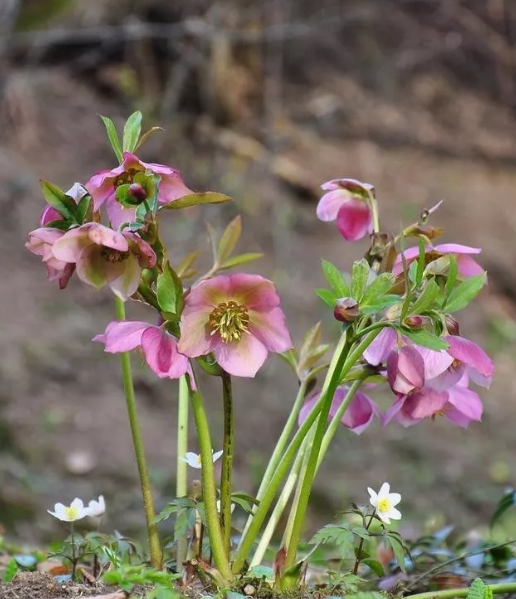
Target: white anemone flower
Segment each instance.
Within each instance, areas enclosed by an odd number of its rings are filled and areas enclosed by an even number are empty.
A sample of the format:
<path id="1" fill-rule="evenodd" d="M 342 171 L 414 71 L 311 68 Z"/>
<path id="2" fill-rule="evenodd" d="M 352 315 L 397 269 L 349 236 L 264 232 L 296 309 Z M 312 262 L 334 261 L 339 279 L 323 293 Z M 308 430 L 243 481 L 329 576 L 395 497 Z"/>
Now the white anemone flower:
<path id="1" fill-rule="evenodd" d="M 68 507 L 61 503 L 56 503 L 54 507 L 54 511 L 48 510 L 48 513 L 60 520 L 66 522 L 74 522 L 83 518 L 89 514 L 89 510 L 84 505 L 82 500 L 76 497 Z"/>
<path id="2" fill-rule="evenodd" d="M 181 460 L 185 462 L 190 466 L 194 468 L 199 469 L 202 467 L 200 454 L 197 454 L 193 452 L 187 452 L 185 456 L 180 458 Z M 213 462 L 217 461 L 221 456 L 223 454 L 223 450 L 215 452 L 214 453 L 212 449 L 212 454 L 213 454 L 212 458 Z"/>
<path id="3" fill-rule="evenodd" d="M 106 509 L 105 501 L 103 495 L 100 495 L 98 500 L 93 500 L 89 501 L 87 510 L 90 517 L 100 517 L 105 513 Z"/>
<path id="4" fill-rule="evenodd" d="M 372 488 L 367 488 L 370 495 L 370 503 L 375 509 L 377 515 L 384 523 L 389 524 L 391 519 L 396 520 L 400 520 L 402 515 L 395 507 L 401 500 L 401 495 L 398 493 L 390 493 L 390 485 L 386 481 L 381 487 L 379 492 L 377 494 Z"/>

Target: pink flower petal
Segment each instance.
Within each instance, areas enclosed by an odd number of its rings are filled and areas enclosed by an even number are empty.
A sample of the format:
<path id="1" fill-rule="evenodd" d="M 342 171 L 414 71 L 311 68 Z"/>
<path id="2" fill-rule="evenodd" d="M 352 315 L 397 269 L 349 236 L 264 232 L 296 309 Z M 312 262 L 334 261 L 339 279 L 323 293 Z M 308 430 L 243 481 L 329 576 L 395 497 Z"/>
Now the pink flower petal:
<path id="1" fill-rule="evenodd" d="M 113 194 L 113 197 L 107 200 L 106 207 L 107 216 L 112 227 L 117 230 L 125 223 L 130 223 L 136 221 L 136 208 L 126 208 L 119 203 Z"/>
<path id="2" fill-rule="evenodd" d="M 359 435 L 370 425 L 373 420 L 375 415 L 379 417 L 380 413 L 378 407 L 368 396 L 358 391 L 346 410 L 341 420 L 342 424 L 356 434 Z M 335 404 L 338 398 L 336 392 L 332 405 L 330 413 L 333 417 L 339 404 Z M 344 394 L 340 401 L 343 401 L 345 393 Z"/>
<path id="3" fill-rule="evenodd" d="M 463 245 L 461 244 L 450 243 L 446 244 L 441 244 L 434 246 L 434 250 L 442 254 L 476 254 L 481 253 L 482 249 Z"/>
<path id="4" fill-rule="evenodd" d="M 454 335 L 450 335 L 443 338 L 449 345 L 448 353 L 454 358 L 464 363 L 483 377 L 492 377 L 494 370 L 494 364 L 491 359 L 480 346 L 468 339 Z"/>
<path id="5" fill-rule="evenodd" d="M 397 334 L 393 328 L 389 327 L 385 327 L 381 331 L 365 351 L 363 355 L 364 358 L 370 365 L 377 366 L 386 362 L 389 355 L 397 339 Z"/>
<path id="6" fill-rule="evenodd" d="M 409 418 L 418 419 L 429 417 L 441 411 L 448 400 L 448 396 L 447 392 L 442 392 L 434 390 L 430 388 L 424 388 L 419 392 L 409 395 L 405 403 L 403 411 Z"/>
<path id="7" fill-rule="evenodd" d="M 178 348 L 181 353 L 189 357 L 196 357 L 205 355 L 212 352 L 215 344 L 214 338 L 210 335 L 209 324 L 209 315 L 211 311 L 211 307 L 207 308 L 187 304 L 184 309 L 181 318 L 181 337 L 178 343 Z"/>
<path id="8" fill-rule="evenodd" d="M 148 366 L 161 378 L 178 378 L 187 372 L 188 368 L 188 359 L 177 351 L 177 340 L 172 336 L 158 327 L 152 326 L 146 329 L 143 334 L 141 339 L 141 343 L 146 359 Z"/>
<path id="9" fill-rule="evenodd" d="M 228 301 L 229 297 L 230 278 L 227 276 L 218 276 L 207 280 L 204 280 L 193 286 L 185 298 L 186 305 L 192 307 L 209 309 L 208 313 L 220 303 Z"/>
<path id="10" fill-rule="evenodd" d="M 111 170 L 104 170 L 97 173 L 86 182 L 85 187 L 92 197 L 95 211 L 99 210 L 106 201 L 115 195 L 114 180 L 120 175 L 125 172 L 125 167 L 123 164 Z"/>
<path id="11" fill-rule="evenodd" d="M 454 360 L 446 350 L 442 350 L 438 351 L 420 346 L 416 346 L 417 350 L 423 359 L 425 372 L 425 379 L 429 381 L 445 373 L 452 364 Z"/>
<path id="12" fill-rule="evenodd" d="M 282 353 L 292 348 L 293 344 L 288 330 L 285 324 L 285 316 L 280 308 L 274 308 L 266 313 L 249 310 L 250 319 L 248 328 L 250 333 L 256 337 L 270 352 Z"/>
<path id="13" fill-rule="evenodd" d="M 270 280 L 258 275 L 242 273 L 227 276 L 229 280 L 228 299 L 232 299 L 243 305 L 248 309 L 259 310 L 267 310 L 279 306 L 280 300 L 274 285 Z M 227 278 L 224 276 L 214 278 L 216 279 Z"/>
<path id="14" fill-rule="evenodd" d="M 100 342 L 105 344 L 105 352 L 110 353 L 119 353 L 133 350 L 140 346 L 142 336 L 145 330 L 151 326 L 148 323 L 139 321 L 111 321 L 107 326 L 105 332 L 94 337 L 92 341 Z"/>
<path id="15" fill-rule="evenodd" d="M 263 364 L 267 356 L 267 349 L 257 338 L 250 334 L 244 334 L 239 341 L 227 343 L 220 342 L 214 349 L 215 356 L 220 366 L 230 374 L 243 377 L 254 377 L 256 373 Z"/>
<path id="16" fill-rule="evenodd" d="M 425 367 L 423 359 L 417 350 L 412 346 L 405 346 L 398 350 L 394 349 L 391 353 L 387 361 L 387 373 L 390 386 L 393 391 L 402 395 L 408 394 L 414 390 L 423 387 L 425 378 L 424 375 Z"/>
<path id="17" fill-rule="evenodd" d="M 486 271 L 473 259 L 469 256 L 465 255 L 460 255 L 457 259 L 457 267 L 458 273 L 460 277 L 465 278 L 482 274 Z"/>
<path id="18" fill-rule="evenodd" d="M 116 269 L 120 273 L 121 267 L 119 263 L 112 264 L 110 268 L 102 253 L 102 249 L 94 245 L 90 245 L 81 251 L 76 263 L 77 276 L 85 283 L 95 287 L 97 289 L 101 289 L 108 281 L 108 272 L 113 278 L 113 270 Z"/>
<path id="19" fill-rule="evenodd" d="M 319 201 L 316 211 L 317 217 L 322 221 L 328 222 L 336 219 L 340 209 L 344 203 L 350 201 L 351 197 L 350 193 L 342 189 L 338 188 L 323 195 Z"/>
<path id="20" fill-rule="evenodd" d="M 483 406 L 480 398 L 477 393 L 467 388 L 456 386 L 448 390 L 448 400 L 451 405 L 470 421 L 480 421 L 483 413 Z"/>
<path id="21" fill-rule="evenodd" d="M 365 201 L 352 198 L 342 205 L 338 212 L 337 219 L 337 227 L 344 238 L 348 241 L 355 241 L 359 240 L 372 231 L 372 216 L 368 205 Z"/>
<path id="22" fill-rule="evenodd" d="M 400 253 L 396 258 L 394 265 L 392 269 L 392 273 L 397 276 L 403 272 L 403 260 L 402 256 L 404 256 L 407 266 L 416 258 L 419 256 L 419 247 L 415 246 L 406 249 L 405 251 Z M 425 249 L 428 251 L 429 247 Z"/>
<path id="23" fill-rule="evenodd" d="M 111 265 L 109 263 L 108 279 L 108 283 L 112 291 L 123 301 L 125 301 L 136 292 L 140 283 L 141 273 L 141 269 L 137 257 L 133 254 L 129 254 L 122 262 Z M 118 275 L 112 279 L 110 275 Z M 121 274 L 117 273 L 121 268 Z"/>

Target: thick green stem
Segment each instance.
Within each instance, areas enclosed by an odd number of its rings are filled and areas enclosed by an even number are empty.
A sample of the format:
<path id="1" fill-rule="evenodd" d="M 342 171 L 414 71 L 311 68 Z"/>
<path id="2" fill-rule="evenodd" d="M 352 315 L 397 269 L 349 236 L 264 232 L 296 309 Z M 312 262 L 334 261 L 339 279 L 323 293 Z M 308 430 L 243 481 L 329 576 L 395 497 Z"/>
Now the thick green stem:
<path id="1" fill-rule="evenodd" d="M 194 390 L 189 386 L 192 409 L 196 426 L 201 455 L 203 490 L 203 499 L 211 550 L 216 567 L 224 579 L 229 583 L 233 577 L 224 545 L 216 504 L 216 490 L 214 477 L 213 454 L 208 422 L 201 395 L 197 390 Z"/>
<path id="2" fill-rule="evenodd" d="M 268 486 L 264 493 L 253 519 L 242 539 L 233 565 L 233 572 L 238 573 L 242 568 L 248 554 L 279 488 L 304 439 L 322 410 L 323 402 L 318 401 L 285 450 L 281 459 L 271 478 Z M 327 385 L 327 380 L 334 376 L 335 372 L 341 372 L 342 364 L 346 354 L 346 335 L 343 334 L 331 361 L 323 388 Z M 377 336 L 373 335 L 369 343 Z"/>
<path id="3" fill-rule="evenodd" d="M 260 502 L 268 488 L 271 480 L 284 453 L 287 443 L 298 418 L 299 413 L 303 404 L 305 398 L 307 386 L 307 381 L 301 381 L 298 390 L 295 401 L 287 421 L 274 450 L 262 479 L 256 498 Z M 240 547 L 249 529 L 257 508 L 254 506 L 253 513 L 248 516 L 241 538 Z"/>
<path id="4" fill-rule="evenodd" d="M 156 524 L 154 523 L 155 511 L 152 496 L 150 481 L 145 455 L 142 438 L 137 415 L 136 404 L 129 352 L 123 352 L 121 356 L 121 364 L 123 383 L 126 400 L 126 404 L 137 465 L 141 487 L 147 528 L 151 565 L 155 568 L 162 568 L 162 552 Z M 116 297 L 115 302 L 117 319 L 125 321 L 125 306 L 123 301 Z"/>
<path id="5" fill-rule="evenodd" d="M 177 436 L 176 487 L 176 497 L 185 497 L 188 493 L 188 483 L 187 470 L 188 466 L 184 459 L 188 449 L 188 411 L 189 395 L 188 384 L 185 376 L 182 376 L 179 381 L 178 415 Z M 177 572 L 182 573 L 182 563 L 187 560 L 188 542 L 186 535 L 181 535 L 177 540 L 177 550 L 176 554 Z"/>
<path id="6" fill-rule="evenodd" d="M 322 406 L 317 425 L 307 467 L 304 474 L 296 512 L 292 528 L 292 532 L 285 563 L 285 571 L 289 569 L 294 565 L 305 519 L 308 502 L 319 459 L 319 455 L 335 390 L 345 376 L 378 334 L 379 330 L 372 332 L 368 335 L 350 351 L 347 343 L 342 347 L 338 356 L 337 368 L 329 370 L 321 394 L 320 402 Z"/>
<path id="7" fill-rule="evenodd" d="M 230 555 L 231 545 L 231 510 L 232 478 L 234 451 L 234 444 L 235 422 L 233 404 L 231 375 L 223 371 L 222 377 L 223 395 L 224 423 L 223 458 L 221 476 L 221 499 L 220 518 L 225 551 L 228 556 Z"/>
<path id="8" fill-rule="evenodd" d="M 467 597 L 470 588 L 458 588 L 456 589 L 449 589 L 438 591 L 433 591 L 410 595 L 405 596 L 405 599 L 452 599 L 462 597 Z M 500 584 L 486 585 L 486 589 L 490 589 L 495 594 L 514 593 L 516 590 L 516 583 L 504 583 Z"/>

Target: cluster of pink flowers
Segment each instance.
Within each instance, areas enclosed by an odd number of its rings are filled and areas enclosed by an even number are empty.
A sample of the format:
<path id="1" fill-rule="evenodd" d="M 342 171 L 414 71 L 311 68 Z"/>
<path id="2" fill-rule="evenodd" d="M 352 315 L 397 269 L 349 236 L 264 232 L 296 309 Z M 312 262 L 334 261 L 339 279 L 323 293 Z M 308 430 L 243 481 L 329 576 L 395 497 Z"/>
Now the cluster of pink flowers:
<path id="1" fill-rule="evenodd" d="M 139 349 L 150 367 L 159 377 L 177 378 L 186 373 L 191 373 L 190 358 L 213 354 L 219 365 L 229 373 L 238 376 L 253 377 L 265 361 L 268 352 L 283 352 L 293 347 L 273 282 L 257 275 L 236 274 L 214 276 L 195 285 L 185 294 L 185 303 L 180 322 L 181 338 L 177 338 L 167 330 L 167 323 L 156 326 L 141 321 L 112 321 L 103 333 L 93 339 L 105 343 L 105 352 L 116 353 Z M 95 174 L 84 186 L 76 183 L 66 194 L 76 203 L 89 194 L 93 202 L 93 221 L 70 225 L 67 231 L 57 226 L 64 223 L 64 217 L 53 207 L 47 204 L 40 218 L 40 227 L 30 233 L 26 247 L 41 258 L 47 268 L 49 281 L 58 280 L 61 288 L 65 288 L 74 271 L 82 281 L 99 289 L 107 285 L 123 302 L 136 293 L 141 282 L 142 270 L 158 267 L 156 252 L 145 239 L 145 231 L 132 229 L 128 226 L 135 221 L 138 202 L 145 199 L 145 175 L 151 174 L 160 176 L 157 201 L 165 205 L 193 192 L 184 183 L 179 171 L 163 165 L 143 162 L 131 153 L 125 152 L 121 166 Z M 122 185 L 127 187 L 128 194 L 134 199 L 134 206 L 120 202 L 116 192 Z M 109 227 L 100 223 L 102 208 L 106 210 Z"/>

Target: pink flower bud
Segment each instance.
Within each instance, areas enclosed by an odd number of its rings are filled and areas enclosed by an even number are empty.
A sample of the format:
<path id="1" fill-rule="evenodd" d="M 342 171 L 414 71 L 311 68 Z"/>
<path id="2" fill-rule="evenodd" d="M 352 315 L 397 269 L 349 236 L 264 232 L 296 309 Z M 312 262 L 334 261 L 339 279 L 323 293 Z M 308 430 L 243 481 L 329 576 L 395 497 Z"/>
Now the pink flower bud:
<path id="1" fill-rule="evenodd" d="M 458 321 L 453 317 L 449 314 L 446 314 L 445 317 L 446 329 L 448 330 L 448 334 L 451 335 L 460 335 L 460 329 Z"/>
<path id="2" fill-rule="evenodd" d="M 334 311 L 334 318 L 342 322 L 353 322 L 359 315 L 359 310 L 358 303 L 354 299 L 347 297 L 349 298 L 340 298 L 336 303 Z"/>
<path id="3" fill-rule="evenodd" d="M 141 184 L 137 183 L 134 183 L 129 186 L 129 195 L 139 202 L 143 202 L 146 198 L 147 194 L 145 190 Z"/>

